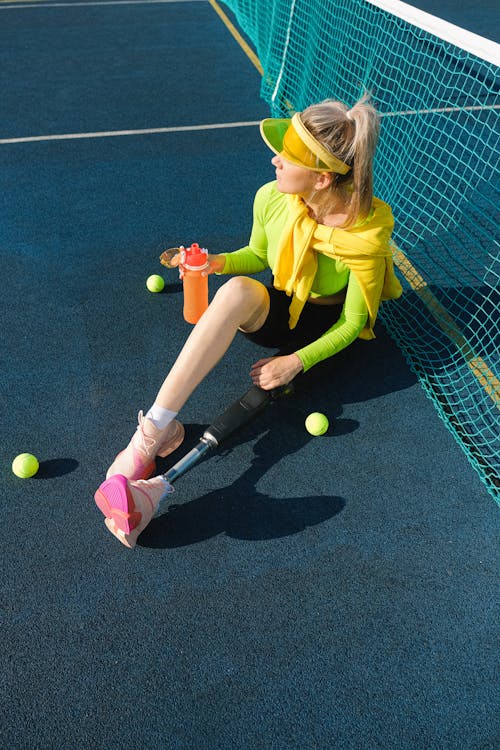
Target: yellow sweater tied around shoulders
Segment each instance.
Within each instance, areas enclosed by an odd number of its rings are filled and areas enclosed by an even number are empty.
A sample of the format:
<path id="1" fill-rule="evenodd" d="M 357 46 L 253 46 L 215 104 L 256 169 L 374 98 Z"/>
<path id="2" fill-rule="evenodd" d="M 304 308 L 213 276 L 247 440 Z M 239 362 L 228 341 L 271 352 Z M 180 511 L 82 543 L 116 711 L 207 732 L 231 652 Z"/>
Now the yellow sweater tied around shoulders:
<path id="1" fill-rule="evenodd" d="M 387 204 L 377 198 L 373 198 L 373 209 L 369 219 L 347 230 L 319 224 L 309 216 L 306 204 L 296 195 L 289 195 L 290 214 L 282 233 L 273 270 L 274 286 L 291 297 L 289 327 L 293 329 L 309 296 L 317 269 L 317 253 L 321 253 L 331 258 L 341 260 L 356 277 L 368 307 L 368 320 L 359 337 L 367 340 L 375 338 L 373 330 L 381 300 L 398 298 L 402 293 L 402 287 L 394 272 L 392 256 L 389 242 L 394 222 L 391 209 Z"/>

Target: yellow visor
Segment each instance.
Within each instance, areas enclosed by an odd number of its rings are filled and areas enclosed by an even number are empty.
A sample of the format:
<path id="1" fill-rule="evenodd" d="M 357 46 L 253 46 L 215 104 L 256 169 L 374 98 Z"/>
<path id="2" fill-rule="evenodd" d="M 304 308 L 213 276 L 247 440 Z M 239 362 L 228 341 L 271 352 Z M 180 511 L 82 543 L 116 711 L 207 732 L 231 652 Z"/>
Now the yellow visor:
<path id="1" fill-rule="evenodd" d="M 260 132 L 267 145 L 274 153 L 299 166 L 318 172 L 334 172 L 340 174 L 345 174 L 352 168 L 332 154 L 318 141 L 312 135 L 303 124 L 298 112 L 291 119 L 269 118 L 262 121 L 260 125 Z"/>

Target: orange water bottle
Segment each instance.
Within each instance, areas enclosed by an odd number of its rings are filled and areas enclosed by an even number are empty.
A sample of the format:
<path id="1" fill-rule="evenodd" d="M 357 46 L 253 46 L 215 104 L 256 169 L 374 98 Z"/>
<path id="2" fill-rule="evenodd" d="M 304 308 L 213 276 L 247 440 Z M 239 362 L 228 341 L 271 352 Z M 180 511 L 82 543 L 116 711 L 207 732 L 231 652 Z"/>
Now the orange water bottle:
<path id="1" fill-rule="evenodd" d="M 182 250 L 180 263 L 183 283 L 184 297 L 184 305 L 183 314 L 186 321 L 193 324 L 197 323 L 200 318 L 208 306 L 208 275 L 201 274 L 209 267 L 207 250 L 199 247 L 198 243 L 193 243 L 190 247 Z"/>

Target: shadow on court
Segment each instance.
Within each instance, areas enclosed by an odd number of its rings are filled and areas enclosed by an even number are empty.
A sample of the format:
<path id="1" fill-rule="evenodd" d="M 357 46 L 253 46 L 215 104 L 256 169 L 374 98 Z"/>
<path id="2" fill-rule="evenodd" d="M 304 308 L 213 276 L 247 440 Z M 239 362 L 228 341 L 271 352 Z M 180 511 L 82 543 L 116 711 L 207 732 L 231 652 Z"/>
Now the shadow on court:
<path id="1" fill-rule="evenodd" d="M 244 473 L 240 473 L 232 484 L 177 505 L 175 494 L 166 513 L 153 522 L 140 539 L 140 545 L 155 547 L 174 547 L 194 544 L 223 533 L 232 538 L 243 540 L 269 540 L 300 533 L 309 527 L 326 521 L 341 511 L 345 504 L 344 499 L 333 496 L 308 496 L 285 498 L 274 498 L 257 490 L 257 484 L 272 466 L 283 457 L 301 449 L 305 443 L 304 430 L 297 430 L 293 419 L 291 423 L 282 414 L 279 418 L 279 431 L 288 435 L 284 440 L 277 441 L 274 428 L 268 423 L 263 434 L 253 444 L 254 457 L 250 466 Z M 253 430 L 249 427 L 244 437 L 251 441 Z M 177 484 L 181 493 L 182 477 Z M 279 442 L 279 454 L 275 451 Z M 203 471 L 204 467 L 200 466 L 198 470 Z"/>
<path id="2" fill-rule="evenodd" d="M 410 387 L 415 381 L 383 328 L 377 326 L 377 344 L 357 343 L 337 357 L 335 363 L 328 361 L 295 380 L 293 394 L 273 403 L 249 425 L 232 436 L 213 453 L 228 462 L 236 477 L 231 484 L 182 503 L 173 495 L 167 511 L 152 522 L 138 542 L 145 547 L 175 547 L 197 543 L 223 533 L 235 539 L 256 540 L 270 539 L 300 533 L 308 527 L 324 522 L 343 510 L 346 500 L 334 495 L 306 496 L 290 497 L 273 497 L 258 491 L 259 481 L 280 461 L 300 452 L 308 443 L 312 446 L 317 439 L 304 430 L 303 417 L 313 410 L 326 412 L 331 420 L 328 432 L 320 440 L 348 435 L 360 428 L 357 420 L 343 417 L 343 403 L 353 399 L 362 402 L 381 396 L 385 393 Z M 231 452 L 241 444 L 252 444 L 251 464 L 242 472 Z M 206 426 L 191 424 L 187 426 L 184 453 L 195 445 Z M 181 447 L 172 458 L 157 459 L 158 473 L 167 471 L 184 452 Z M 193 468 L 192 472 L 212 471 L 215 462 L 205 459 Z M 290 479 L 283 468 L 283 485 L 289 487 Z M 182 496 L 182 476 L 174 486 Z M 312 470 L 320 470 L 319 462 Z M 260 356 L 255 346 L 256 359 Z M 338 400 L 332 397 L 336 391 Z"/>
<path id="3" fill-rule="evenodd" d="M 274 176 L 268 153 L 255 126 L 146 135 L 0 145 L 2 308 L 1 388 L 4 420 L 0 497 L 2 642 L 0 720 L 2 745 L 13 749 L 152 750 L 409 750 L 494 748 L 498 725 L 496 602 L 498 573 L 496 508 L 380 323 L 375 342 L 358 342 L 296 380 L 294 397 L 274 404 L 178 480 L 161 516 L 151 523 L 134 551 L 125 549 L 106 530 L 92 497 L 112 460 L 134 434 L 138 409 L 147 409 L 191 328 L 182 320 L 182 289 L 175 274 L 165 274 L 166 291 L 154 296 L 144 286 L 150 273 L 163 273 L 157 257 L 168 245 L 197 241 L 216 251 L 234 250 L 248 241 L 254 191 Z M 0 9 L 0 41 L 6 62 L 4 132 L 7 137 L 255 120 L 268 114 L 259 96 L 260 78 L 207 2 L 79 3 Z M 168 469 L 197 442 L 207 424 L 250 387 L 250 364 L 271 353 L 240 337 L 178 415 L 187 428 L 183 447 L 158 463 L 158 472 Z M 9 469 L 14 455 L 35 452 L 41 463 L 37 477 L 20 481 Z M 314 410 L 330 418 L 329 432 L 315 439 L 304 430 L 304 419 Z M 210 278 L 211 294 L 224 280 Z"/>

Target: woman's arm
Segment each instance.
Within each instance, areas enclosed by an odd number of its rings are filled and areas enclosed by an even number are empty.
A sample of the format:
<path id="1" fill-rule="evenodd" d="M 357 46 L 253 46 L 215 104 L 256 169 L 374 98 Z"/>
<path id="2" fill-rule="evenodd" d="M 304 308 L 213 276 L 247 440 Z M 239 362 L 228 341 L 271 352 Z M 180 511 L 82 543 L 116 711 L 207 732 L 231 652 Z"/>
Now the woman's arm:
<path id="1" fill-rule="evenodd" d="M 288 383 L 298 374 L 309 369 L 314 365 L 344 349 L 358 337 L 365 324 L 368 317 L 367 307 L 358 283 L 355 277 L 351 272 L 346 297 L 340 318 L 329 330 L 318 339 L 295 353 L 261 359 L 252 366 L 250 373 L 253 383 L 265 389 L 272 389 Z"/>
<path id="2" fill-rule="evenodd" d="M 340 318 L 330 329 L 317 340 L 297 351 L 296 354 L 302 363 L 304 372 L 321 361 L 332 356 L 348 346 L 357 338 L 363 329 L 368 318 L 368 312 L 366 303 L 355 275 L 351 271 L 345 301 Z"/>

